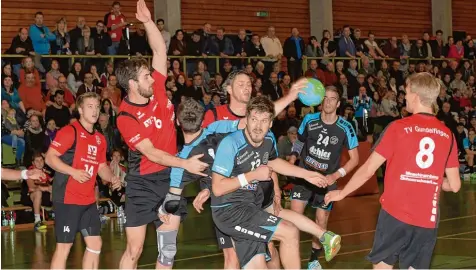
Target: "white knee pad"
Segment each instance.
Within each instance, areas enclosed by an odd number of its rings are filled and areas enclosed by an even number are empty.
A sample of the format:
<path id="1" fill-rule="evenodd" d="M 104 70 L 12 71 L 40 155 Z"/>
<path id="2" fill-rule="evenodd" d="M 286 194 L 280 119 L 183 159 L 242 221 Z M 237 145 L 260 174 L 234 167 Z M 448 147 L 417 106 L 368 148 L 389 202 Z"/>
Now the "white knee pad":
<path id="1" fill-rule="evenodd" d="M 91 249 L 88 247 L 86 247 L 86 249 L 89 253 L 90 252 L 94 254 L 98 254 L 98 256 L 101 252 L 99 249 L 99 251 Z"/>
<path id="2" fill-rule="evenodd" d="M 157 230 L 157 236 L 158 250 L 159 254 L 157 260 L 161 264 L 164 266 L 173 266 L 174 260 L 177 250 L 176 244 L 177 238 L 178 230 L 168 231 L 161 231 Z"/>

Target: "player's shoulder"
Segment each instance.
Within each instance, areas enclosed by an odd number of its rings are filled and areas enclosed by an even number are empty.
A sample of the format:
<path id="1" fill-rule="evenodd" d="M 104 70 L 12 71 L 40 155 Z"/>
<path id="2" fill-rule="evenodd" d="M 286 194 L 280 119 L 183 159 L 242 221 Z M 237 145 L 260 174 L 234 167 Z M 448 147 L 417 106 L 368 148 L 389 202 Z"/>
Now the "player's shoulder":
<path id="1" fill-rule="evenodd" d="M 221 140 L 220 145 L 220 146 L 224 145 L 226 147 L 231 147 L 235 149 L 238 149 L 246 145 L 247 145 L 246 139 L 244 133 L 243 135 L 243 130 L 238 130 L 230 133 Z"/>
<path id="2" fill-rule="evenodd" d="M 265 134 L 265 139 L 269 139 L 270 140 L 274 143 L 278 142 L 277 141 L 276 138 L 274 134 L 270 129 L 266 135 Z"/>
<path id="3" fill-rule="evenodd" d="M 75 132 L 80 128 L 82 128 L 81 123 L 80 125 L 79 121 L 76 121 L 63 127 L 58 130 L 58 132 L 61 132 L 63 134 L 69 134 L 74 135 Z M 56 137 L 58 137 L 57 135 Z"/>
<path id="4" fill-rule="evenodd" d="M 354 129 L 351 123 L 346 119 L 340 116 L 338 116 L 338 118 L 336 122 L 335 121 L 335 125 L 347 132 L 353 132 L 354 130 Z"/>
<path id="5" fill-rule="evenodd" d="M 310 113 L 306 115 L 305 116 L 303 119 L 302 123 L 307 124 L 312 121 L 320 121 L 321 119 L 321 113 L 319 112 L 315 112 L 317 113 Z"/>

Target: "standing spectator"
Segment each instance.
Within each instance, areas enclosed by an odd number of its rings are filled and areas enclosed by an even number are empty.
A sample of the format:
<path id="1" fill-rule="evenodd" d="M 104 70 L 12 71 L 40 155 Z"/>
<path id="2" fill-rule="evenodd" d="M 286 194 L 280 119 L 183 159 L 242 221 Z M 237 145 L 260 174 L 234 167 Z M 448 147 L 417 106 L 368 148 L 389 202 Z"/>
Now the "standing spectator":
<path id="1" fill-rule="evenodd" d="M 259 35 L 255 34 L 253 34 L 251 38 L 251 42 L 247 48 L 246 51 L 246 53 L 248 57 L 262 57 L 266 56 L 266 53 L 260 41 L 260 39 Z M 257 59 L 252 59 L 251 62 L 254 65 L 259 61 L 261 60 Z"/>
<path id="2" fill-rule="evenodd" d="M 383 53 L 391 58 L 398 59 L 400 58 L 400 48 L 399 48 L 397 39 L 394 35 L 394 37 L 391 37 L 385 45 L 383 49 Z"/>
<path id="3" fill-rule="evenodd" d="M 431 48 L 433 57 L 436 58 L 444 58 L 444 44 L 442 39 L 443 33 L 443 31 L 441 30 L 437 30 L 435 39 L 430 41 Z"/>
<path id="4" fill-rule="evenodd" d="M 302 74 L 302 60 L 305 56 L 305 47 L 303 39 L 299 36 L 299 32 L 297 28 L 292 28 L 292 36 L 286 39 L 283 50 L 284 55 L 287 59 L 288 70 L 288 74 L 290 75 L 292 81 L 296 81 Z"/>
<path id="5" fill-rule="evenodd" d="M 107 19 L 107 28 L 113 44 L 109 48 L 109 55 L 116 55 L 117 51 L 118 51 L 120 42 L 123 34 L 123 28 L 127 25 L 126 18 L 121 12 L 121 7 L 120 3 L 116 1 L 112 5 L 112 11 L 109 15 Z"/>
<path id="6" fill-rule="evenodd" d="M 316 37 L 315 36 L 311 36 L 309 39 L 309 43 L 306 48 L 306 56 L 309 57 L 318 57 L 322 56 L 323 53 L 322 52 L 321 46 Z"/>
<path id="7" fill-rule="evenodd" d="M 62 18 L 56 22 L 56 30 L 52 33 L 56 36 L 56 40 L 51 43 L 51 48 L 52 54 L 61 55 L 70 55 L 75 51 L 71 51 L 72 44 L 69 33 L 67 31 L 67 24 L 66 19 Z M 68 73 L 68 69 L 70 65 L 70 60 L 67 58 L 58 58 L 57 60 L 59 65 L 61 69 L 61 73 L 66 74 Z"/>
<path id="8" fill-rule="evenodd" d="M 200 56 L 202 55 L 203 41 L 202 43 L 200 32 L 196 31 L 194 31 L 192 35 L 191 39 L 187 44 L 187 51 L 186 55 L 191 56 Z M 188 59 L 186 63 L 187 63 L 187 75 L 192 74 L 196 67 L 196 60 L 194 59 Z"/>
<path id="9" fill-rule="evenodd" d="M 356 53 L 356 49 L 354 44 L 350 36 L 351 33 L 349 25 L 345 25 L 343 28 L 343 35 L 339 41 L 339 52 L 340 52 L 339 56 L 344 57 L 346 57 L 355 58 Z"/>
<path id="10" fill-rule="evenodd" d="M 430 42 L 430 36 L 428 32 L 424 32 L 423 35 L 422 39 L 423 41 L 423 46 L 425 47 L 427 55 L 428 58 L 432 58 L 434 57 L 433 54 Z"/>
<path id="11" fill-rule="evenodd" d="M 78 41 L 83 35 L 83 30 L 86 25 L 86 22 L 84 17 L 78 17 L 76 27 L 69 32 L 70 42 L 70 49 L 73 53 L 74 52 L 78 51 L 78 46 L 77 48 Z"/>
<path id="12" fill-rule="evenodd" d="M 29 35 L 32 41 L 33 47 L 36 54 L 42 55 L 46 55 L 50 53 L 50 42 L 56 39 L 55 35 L 49 30 L 49 28 L 43 25 L 43 13 L 38 11 L 35 15 L 35 23 L 30 26 L 29 31 Z M 50 66 L 50 60 L 47 58 L 41 58 L 41 62 L 44 68 Z"/>
<path id="13" fill-rule="evenodd" d="M 55 139 L 57 131 L 56 123 L 55 123 L 54 119 L 51 119 L 46 122 L 45 137 L 44 145 L 44 149 L 48 149 L 52 141 Z"/>
<path id="14" fill-rule="evenodd" d="M 28 30 L 25 28 L 20 28 L 18 35 L 13 38 L 10 48 L 5 51 L 6 54 L 18 54 L 28 56 L 34 56 L 35 54 L 31 38 L 28 35 Z M 21 58 L 11 58 L 10 63 L 12 64 L 13 72 L 18 78 L 20 76 L 21 62 Z"/>
<path id="15" fill-rule="evenodd" d="M 464 51 L 465 51 L 465 55 L 464 57 L 468 59 L 472 60 L 476 59 L 476 47 L 473 40 L 469 40 L 466 44 Z"/>
<path id="16" fill-rule="evenodd" d="M 165 29 L 165 22 L 163 19 L 159 18 L 156 22 L 158 28 L 161 33 L 165 43 L 166 43 L 167 50 L 168 52 L 171 41 L 171 37 L 170 33 L 166 30 Z"/>
<path id="17" fill-rule="evenodd" d="M 205 44 L 203 51 L 204 54 L 212 56 L 219 56 L 222 58 L 226 58 L 228 56 L 233 56 L 234 50 L 233 45 L 231 39 L 225 36 L 225 29 L 222 27 L 218 27 L 215 37 L 208 38 Z M 215 71 L 216 69 L 216 63 L 215 59 L 211 59 L 213 60 L 208 61 L 207 65 L 209 69 Z M 220 61 L 220 66 L 223 66 L 224 60 L 222 59 Z"/>
<path id="18" fill-rule="evenodd" d="M 246 34 L 246 30 L 244 29 L 239 29 L 238 36 L 233 44 L 234 50 L 234 54 L 238 57 L 247 57 L 247 53 L 246 52 L 250 44 L 249 40 Z M 236 59 L 235 61 L 234 59 L 234 64 L 238 69 L 242 69 L 246 64 L 246 59 Z"/>
<path id="19" fill-rule="evenodd" d="M 177 29 L 174 36 L 171 40 L 170 47 L 169 45 L 168 55 L 178 56 L 182 56 L 186 54 L 186 43 L 183 30 L 181 29 Z"/>
<path id="20" fill-rule="evenodd" d="M 274 63 L 281 60 L 283 53 L 283 48 L 279 39 L 275 34 L 275 26 L 269 26 L 267 31 L 267 35 L 263 36 L 260 41 L 261 44 L 265 52 L 268 59 L 260 59 L 265 65 L 265 69 L 264 73 L 265 77 L 269 76 L 272 70 Z"/>
<path id="21" fill-rule="evenodd" d="M 111 38 L 107 32 L 106 27 L 103 21 L 100 20 L 96 22 L 96 27 L 91 29 L 91 36 L 94 40 L 95 53 L 99 56 L 108 55 L 108 49 L 112 44 Z M 108 59 L 104 59 L 96 59 L 92 61 L 98 68 L 98 70 L 101 74 L 104 70 L 104 66 Z"/>

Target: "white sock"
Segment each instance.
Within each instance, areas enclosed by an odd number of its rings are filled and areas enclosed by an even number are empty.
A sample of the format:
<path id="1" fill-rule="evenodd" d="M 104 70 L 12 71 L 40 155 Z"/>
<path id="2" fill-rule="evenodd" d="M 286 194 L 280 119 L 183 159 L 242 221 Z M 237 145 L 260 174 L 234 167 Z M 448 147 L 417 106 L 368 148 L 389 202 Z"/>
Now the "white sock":
<path id="1" fill-rule="evenodd" d="M 36 223 L 41 221 L 40 216 L 40 214 L 34 214 L 35 219 L 35 223 Z"/>

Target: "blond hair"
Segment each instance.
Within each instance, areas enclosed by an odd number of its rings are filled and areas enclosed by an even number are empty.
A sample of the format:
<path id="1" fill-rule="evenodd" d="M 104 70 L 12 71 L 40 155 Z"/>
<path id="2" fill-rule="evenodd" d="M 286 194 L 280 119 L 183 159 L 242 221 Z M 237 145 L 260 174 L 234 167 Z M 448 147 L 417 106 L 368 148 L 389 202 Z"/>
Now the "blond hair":
<path id="1" fill-rule="evenodd" d="M 99 104 L 101 101 L 101 99 L 99 95 L 95 92 L 87 92 L 83 94 L 82 94 L 77 97 L 76 104 L 76 108 L 80 108 L 83 104 L 85 100 L 90 98 L 98 100 Z"/>
<path id="2" fill-rule="evenodd" d="M 439 96 L 441 85 L 438 80 L 438 79 L 433 76 L 427 72 L 422 72 L 420 73 L 416 73 L 410 76 L 406 79 L 406 83 L 408 88 L 412 93 L 417 94 L 420 100 L 421 105 L 431 108 L 436 101 L 437 97 Z"/>

